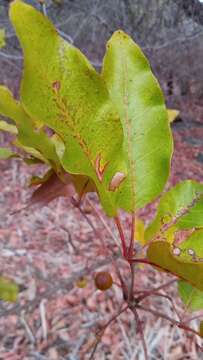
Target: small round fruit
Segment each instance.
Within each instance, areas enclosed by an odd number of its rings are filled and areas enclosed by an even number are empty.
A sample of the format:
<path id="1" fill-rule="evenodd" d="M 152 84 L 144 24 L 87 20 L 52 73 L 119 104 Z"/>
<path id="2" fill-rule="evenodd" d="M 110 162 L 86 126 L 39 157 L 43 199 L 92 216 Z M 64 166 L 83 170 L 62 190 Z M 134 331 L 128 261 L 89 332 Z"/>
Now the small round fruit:
<path id="1" fill-rule="evenodd" d="M 98 272 L 95 276 L 95 284 L 96 288 L 102 291 L 108 290 L 108 289 L 112 287 L 113 281 L 112 277 L 110 273 L 105 271 L 100 271 L 102 272 Z"/>
<path id="2" fill-rule="evenodd" d="M 78 288 L 82 288 L 81 289 L 86 287 L 88 283 L 86 278 L 85 277 L 81 277 L 76 283 L 76 285 Z"/>

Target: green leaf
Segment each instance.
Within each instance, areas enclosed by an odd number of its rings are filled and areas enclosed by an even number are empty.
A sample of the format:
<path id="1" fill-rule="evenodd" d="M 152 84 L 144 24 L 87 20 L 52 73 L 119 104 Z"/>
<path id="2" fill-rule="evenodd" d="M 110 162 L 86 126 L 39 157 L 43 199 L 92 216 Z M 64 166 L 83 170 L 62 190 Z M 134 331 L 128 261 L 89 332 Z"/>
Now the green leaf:
<path id="1" fill-rule="evenodd" d="M 113 215 L 117 212 L 116 198 L 120 184 L 126 176 L 126 167 L 122 151 L 123 132 L 119 117 L 115 110 L 103 81 L 82 53 L 61 38 L 54 27 L 48 19 L 32 7 L 20 1 L 16 0 L 11 4 L 10 17 L 24 52 L 24 71 L 21 86 L 21 100 L 24 108 L 31 118 L 38 119 L 51 128 L 60 136 L 65 145 L 65 151 L 61 161 L 66 171 L 75 174 L 82 174 L 91 178 L 97 186 L 102 204 L 109 215 Z"/>
<path id="2" fill-rule="evenodd" d="M 44 163 L 45 162 L 35 157 L 31 156 L 32 157 L 25 158 L 23 159 L 26 164 L 30 166 Z"/>
<path id="3" fill-rule="evenodd" d="M 18 124 L 22 122 L 22 119 L 26 118 L 25 113 L 19 102 L 18 102 L 14 99 L 12 94 L 8 88 L 2 85 L 0 85 L 0 113 L 4 116 L 8 117 L 9 118 L 16 122 L 16 124 Z"/>
<path id="4" fill-rule="evenodd" d="M 181 259 L 197 262 L 203 262 L 203 230 L 201 229 L 193 232 L 186 240 L 179 244 L 176 250 L 179 249 Z M 189 284 L 183 281 L 179 281 L 178 288 L 179 293 L 183 302 L 188 306 L 186 307 L 192 311 L 203 309 L 203 292 L 195 288 Z"/>
<path id="5" fill-rule="evenodd" d="M 0 148 L 0 160 L 4 160 L 12 157 L 16 155 L 16 154 L 9 149 L 7 148 Z"/>
<path id="6" fill-rule="evenodd" d="M 32 120 L 26 113 L 21 104 L 14 99 L 12 94 L 9 89 L 3 86 L 0 86 L 0 113 L 16 122 L 18 132 L 18 136 L 16 142 L 15 140 L 15 145 L 27 152 L 33 156 L 52 166 L 56 172 L 60 172 L 60 161 L 56 153 L 55 145 L 51 138 L 42 130 L 44 129 L 38 129 L 36 126 L 36 121 Z"/>
<path id="7" fill-rule="evenodd" d="M 176 275 L 196 288 L 202 291 L 203 289 L 203 262 L 199 260 L 197 261 L 192 259 L 192 257 L 187 254 L 188 247 L 185 251 L 179 249 L 180 246 L 177 248 L 172 247 L 169 243 L 162 241 L 157 241 L 151 243 L 148 248 L 147 253 L 147 257 L 149 261 L 163 270 L 168 271 L 173 274 Z"/>
<path id="8" fill-rule="evenodd" d="M 193 231 L 191 235 L 185 240 L 178 244 L 179 249 L 181 249 L 181 257 L 183 257 L 187 259 L 191 259 L 191 258 L 195 261 L 203 261 L 203 229 L 199 229 L 194 231 Z"/>
<path id="9" fill-rule="evenodd" d="M 179 281 L 178 284 L 178 291 L 181 298 L 183 302 L 189 310 L 194 311 L 200 310 L 203 309 L 203 291 L 196 289 L 191 285 L 190 284 L 183 281 Z"/>
<path id="10" fill-rule="evenodd" d="M 16 301 L 19 290 L 18 286 L 15 283 L 8 280 L 2 277 L 0 277 L 0 300 L 12 302 L 14 302 Z"/>
<path id="11" fill-rule="evenodd" d="M 112 38 L 108 41 L 107 48 L 102 71 L 102 76 L 105 81 L 114 104 L 121 118 L 124 132 L 124 149 L 128 162 L 128 170 L 129 174 L 128 179 L 123 185 L 120 197 L 120 206 L 129 212 L 142 207 L 156 198 L 163 189 L 169 174 L 170 164 L 172 149 L 172 138 L 167 116 L 164 98 L 159 85 L 151 70 L 149 63 L 139 47 L 128 35 L 119 30 L 113 34 Z"/>
<path id="12" fill-rule="evenodd" d="M 11 133 L 11 134 L 16 135 L 17 135 L 18 131 L 16 126 L 8 123 L 9 122 L 4 121 L 0 121 L 0 130 Z"/>
<path id="13" fill-rule="evenodd" d="M 34 148 L 28 146 L 24 146 L 21 141 L 16 140 L 12 142 L 17 148 L 21 149 L 25 152 L 32 156 L 34 158 L 41 162 L 46 164 L 48 165 L 49 163 L 45 157 L 37 150 Z M 24 159 L 25 161 L 27 160 L 25 159 Z"/>
<path id="14" fill-rule="evenodd" d="M 176 217 L 178 217 L 178 220 L 175 225 L 174 231 L 177 229 L 183 230 L 186 229 L 190 229 L 194 227 L 203 227 L 203 200 L 201 197 L 194 206 L 191 206 L 197 197 L 197 194 L 203 194 L 203 185 L 197 182 L 190 180 L 186 180 L 173 187 L 167 192 L 163 195 L 160 201 L 158 208 L 157 213 L 154 219 L 148 227 L 145 232 L 145 239 L 149 240 L 159 234 L 164 224 L 169 222 Z M 188 210 L 184 216 L 180 216 L 184 209 Z"/>
<path id="15" fill-rule="evenodd" d="M 5 29 L 0 29 L 0 50 L 2 48 L 6 45 L 5 36 Z"/>

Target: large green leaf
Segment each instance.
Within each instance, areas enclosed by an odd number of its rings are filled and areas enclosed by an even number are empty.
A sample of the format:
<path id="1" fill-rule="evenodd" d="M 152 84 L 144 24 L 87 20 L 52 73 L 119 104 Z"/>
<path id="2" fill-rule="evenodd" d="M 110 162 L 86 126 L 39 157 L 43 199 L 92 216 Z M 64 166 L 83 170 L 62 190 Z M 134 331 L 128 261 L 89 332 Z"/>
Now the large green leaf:
<path id="1" fill-rule="evenodd" d="M 17 141 L 15 141 L 15 145 L 22 148 L 26 152 L 48 164 L 52 165 L 57 172 L 60 171 L 60 162 L 58 157 L 56 153 L 55 145 L 51 138 L 41 129 L 37 129 L 35 121 L 30 118 L 26 113 L 20 103 L 14 99 L 9 89 L 3 86 L 0 86 L 0 113 L 16 122 L 17 129 L 18 133 Z M 14 126 L 7 128 L 1 121 L 2 127 L 4 126 L 4 130 L 13 130 L 14 134 Z"/>
<path id="2" fill-rule="evenodd" d="M 63 139 L 66 148 L 62 161 L 65 170 L 72 173 L 86 175 L 92 178 L 96 184 L 104 207 L 109 215 L 115 215 L 117 207 L 115 203 L 116 193 L 107 191 L 109 187 L 114 190 L 125 177 L 126 166 L 123 159 L 122 150 L 123 132 L 119 117 L 115 110 L 103 81 L 82 53 L 61 38 L 54 27 L 48 19 L 32 7 L 20 1 L 16 0 L 11 4 L 10 17 L 24 52 L 24 73 L 21 85 L 21 101 L 26 111 L 32 118 L 36 118 L 49 126 Z M 113 179 L 113 187 L 111 182 Z"/>
<path id="3" fill-rule="evenodd" d="M 137 44 L 126 34 L 119 30 L 113 34 L 108 43 L 102 71 L 102 76 L 106 83 L 111 97 L 118 112 L 121 118 L 124 132 L 124 150 L 128 159 L 128 166 L 129 174 L 128 179 L 123 185 L 123 190 L 120 196 L 120 203 L 122 207 L 129 211 L 142 207 L 157 197 L 163 189 L 169 174 L 170 164 L 172 149 L 172 139 L 171 132 L 169 128 L 168 118 L 163 95 L 156 79 L 153 75 L 149 64 L 146 58 Z"/>
<path id="4" fill-rule="evenodd" d="M 203 194 L 203 184 L 190 180 L 186 180 L 176 185 L 163 195 L 160 201 L 157 212 L 156 216 L 146 230 L 145 235 L 145 239 L 149 240 L 158 234 L 164 223 L 170 222 L 173 218 L 178 217 L 175 227 L 177 229 L 190 229 L 194 227 L 203 227 L 203 197 L 199 199 L 196 204 L 194 202 L 194 206 L 191 206 L 199 194 Z M 180 216 L 184 209 L 188 210 L 184 216 Z"/>
<path id="5" fill-rule="evenodd" d="M 183 280 L 189 283 L 196 288 L 202 291 L 203 289 L 203 246 L 199 244 L 203 241 L 203 231 L 197 231 L 190 237 L 180 245 L 177 247 L 173 247 L 168 243 L 164 241 L 160 241 L 152 242 L 149 246 L 147 252 L 147 256 L 150 261 L 151 262 L 166 271 L 168 271 L 175 275 L 179 276 Z M 191 255 L 195 252 L 195 256 Z"/>
<path id="6" fill-rule="evenodd" d="M 19 290 L 18 286 L 15 283 L 8 280 L 2 277 L 0 277 L 0 300 L 8 301 L 10 302 L 14 302 L 16 301 Z"/>
<path id="7" fill-rule="evenodd" d="M 188 283 L 187 283 L 184 281 L 179 281 L 178 284 L 178 291 L 181 298 L 188 310 L 195 311 L 203 309 L 203 291 L 198 290 Z"/>

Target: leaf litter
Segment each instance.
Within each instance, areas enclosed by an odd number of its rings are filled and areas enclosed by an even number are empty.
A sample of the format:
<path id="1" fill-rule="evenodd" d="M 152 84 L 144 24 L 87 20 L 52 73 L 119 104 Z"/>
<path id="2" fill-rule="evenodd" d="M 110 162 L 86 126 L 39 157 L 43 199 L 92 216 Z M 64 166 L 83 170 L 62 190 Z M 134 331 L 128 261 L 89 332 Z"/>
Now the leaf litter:
<path id="1" fill-rule="evenodd" d="M 21 207 L 31 195 L 31 190 L 26 187 L 27 181 L 37 167 L 28 167 L 16 158 L 0 163 L 1 174 L 0 215 L 0 273 L 16 281 L 22 288 L 17 304 L 0 303 L 0 359 L 19 360 L 43 359 L 44 360 L 67 359 L 71 360 L 88 359 L 91 347 L 95 339 L 95 333 L 112 316 L 122 300 L 120 289 L 115 286 L 105 294 L 94 288 L 94 271 L 107 270 L 115 277 L 112 267 L 101 253 L 100 241 L 96 237 L 88 223 L 84 221 L 78 209 L 74 207 L 69 199 L 60 198 L 50 203 L 48 207 L 40 209 L 17 213 L 13 216 L 9 215 L 12 210 Z M 180 329 L 171 327 L 165 320 L 158 319 L 140 312 L 149 353 L 150 360 L 155 359 L 172 360 L 177 359 L 199 359 L 203 357 L 189 335 Z M 95 359 L 143 359 L 142 348 L 131 313 L 127 312 L 106 331 L 95 355 Z M 203 136 L 203 128 L 176 127 L 174 123 L 175 151 L 172 164 L 172 173 L 168 186 L 185 179 L 192 178 L 202 182 L 203 165 L 198 159 L 198 155 L 203 153 L 203 145 L 200 140 L 197 147 L 192 143 L 188 143 L 188 137 L 201 140 Z M 139 267 L 137 271 L 137 290 L 149 289 L 166 281 L 170 277 L 149 267 Z M 166 299 L 155 296 L 145 299 L 145 305 L 163 310 L 169 317 L 173 314 L 171 306 Z M 189 315 L 178 299 L 176 287 L 172 285 L 167 292 L 175 301 L 177 313 L 187 319 Z M 116 246 L 108 237 L 104 228 L 94 216 L 90 214 L 91 221 L 111 246 Z M 154 204 L 139 212 L 140 217 L 149 222 L 155 210 Z M 86 287 L 78 287 L 78 282 L 81 278 L 86 281 Z M 1 134 L 3 145 L 7 144 L 9 136 Z M 128 228 L 129 218 L 123 214 L 123 220 Z M 92 199 L 98 211 L 101 211 L 93 194 Z M 191 323 L 198 329 L 195 320 Z M 202 310 L 196 314 L 203 314 Z"/>

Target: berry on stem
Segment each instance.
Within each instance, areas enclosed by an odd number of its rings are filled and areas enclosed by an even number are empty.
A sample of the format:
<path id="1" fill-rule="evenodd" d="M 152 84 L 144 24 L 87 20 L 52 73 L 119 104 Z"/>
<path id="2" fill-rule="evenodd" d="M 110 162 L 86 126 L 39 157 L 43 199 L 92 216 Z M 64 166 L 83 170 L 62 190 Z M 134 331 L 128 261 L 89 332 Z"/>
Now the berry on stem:
<path id="1" fill-rule="evenodd" d="M 101 272 L 96 273 L 95 278 L 95 284 L 96 288 L 102 291 L 105 291 L 112 287 L 113 281 L 112 277 L 110 273 L 105 271 L 101 271 Z"/>

